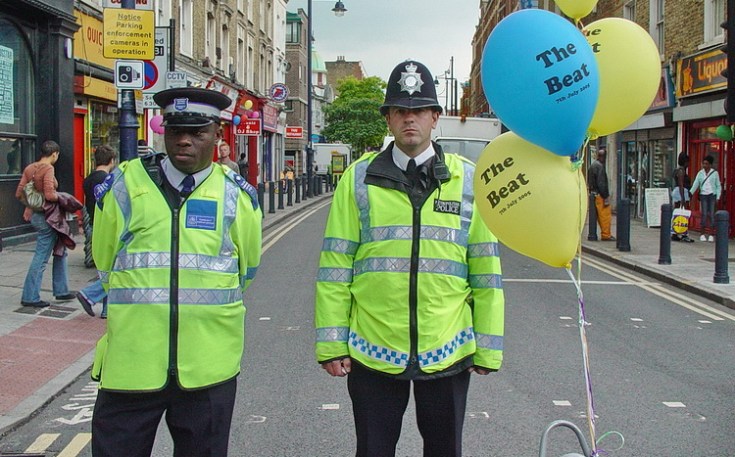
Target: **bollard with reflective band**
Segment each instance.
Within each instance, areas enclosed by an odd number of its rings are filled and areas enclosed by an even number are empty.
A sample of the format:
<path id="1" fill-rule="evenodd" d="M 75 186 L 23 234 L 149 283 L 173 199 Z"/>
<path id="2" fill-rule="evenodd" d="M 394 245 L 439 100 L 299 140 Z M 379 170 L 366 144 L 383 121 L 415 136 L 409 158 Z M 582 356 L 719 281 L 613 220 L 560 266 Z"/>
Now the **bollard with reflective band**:
<path id="1" fill-rule="evenodd" d="M 715 228 L 716 232 L 715 239 L 715 273 L 713 279 L 715 284 L 729 284 L 728 263 L 728 253 L 729 245 L 728 241 L 729 223 L 729 213 L 723 209 L 715 213 Z"/>
<path id="2" fill-rule="evenodd" d="M 277 185 L 280 186 L 278 194 L 278 208 L 276 208 L 280 210 L 284 209 L 284 193 L 287 192 L 287 188 L 285 184 L 285 181 L 281 180 L 282 181 L 279 181 Z"/>
<path id="3" fill-rule="evenodd" d="M 598 241 L 597 230 L 597 212 L 595 202 L 595 196 L 591 194 L 589 195 L 588 214 L 589 212 L 588 221 L 588 241 Z"/>
<path id="4" fill-rule="evenodd" d="M 666 204 L 661 205 L 660 249 L 658 264 L 667 265 L 671 265 L 671 222 L 673 210 L 671 204 L 666 203 Z"/>
<path id="5" fill-rule="evenodd" d="M 624 252 L 628 252 L 631 250 L 630 243 L 630 199 L 624 198 L 619 201 L 619 204 L 617 210 L 617 222 L 616 233 L 617 237 L 616 246 L 619 251 Z"/>

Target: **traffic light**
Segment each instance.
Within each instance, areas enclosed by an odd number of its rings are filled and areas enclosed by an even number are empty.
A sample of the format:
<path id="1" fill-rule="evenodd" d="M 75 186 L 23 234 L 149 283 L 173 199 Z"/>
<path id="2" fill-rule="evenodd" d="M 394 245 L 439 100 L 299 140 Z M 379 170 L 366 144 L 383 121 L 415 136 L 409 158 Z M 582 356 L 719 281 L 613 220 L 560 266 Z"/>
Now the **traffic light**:
<path id="1" fill-rule="evenodd" d="M 726 21 L 720 25 L 726 30 L 726 43 L 722 50 L 727 56 L 727 68 L 721 73 L 727 80 L 727 91 L 725 103 L 726 118 L 728 122 L 735 122 L 735 0 L 727 0 L 726 15 Z"/>

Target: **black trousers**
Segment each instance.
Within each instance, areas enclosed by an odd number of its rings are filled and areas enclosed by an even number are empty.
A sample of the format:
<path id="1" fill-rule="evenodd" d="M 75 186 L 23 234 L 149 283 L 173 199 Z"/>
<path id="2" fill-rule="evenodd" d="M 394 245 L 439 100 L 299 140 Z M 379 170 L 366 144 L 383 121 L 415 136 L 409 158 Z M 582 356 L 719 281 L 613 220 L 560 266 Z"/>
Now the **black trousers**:
<path id="1" fill-rule="evenodd" d="M 395 456 L 395 449 L 400 436 L 403 417 L 409 400 L 411 382 L 413 386 L 416 406 L 417 424 L 424 443 L 423 457 L 460 457 L 462 453 L 462 435 L 470 373 L 465 371 L 453 376 L 423 381 L 404 381 L 384 376 L 353 363 L 352 370 L 348 376 L 348 390 L 352 400 L 357 439 L 357 457 L 388 457 Z"/>
<path id="2" fill-rule="evenodd" d="M 230 428 L 237 384 L 235 378 L 223 384 L 197 391 L 182 391 L 172 379 L 164 391 L 148 393 L 122 393 L 99 391 L 95 405 L 92 423 L 92 456 L 97 457 L 150 457 L 155 439 L 156 431 L 165 411 L 167 425 L 173 439 L 175 457 L 221 457 L 227 455 Z"/>

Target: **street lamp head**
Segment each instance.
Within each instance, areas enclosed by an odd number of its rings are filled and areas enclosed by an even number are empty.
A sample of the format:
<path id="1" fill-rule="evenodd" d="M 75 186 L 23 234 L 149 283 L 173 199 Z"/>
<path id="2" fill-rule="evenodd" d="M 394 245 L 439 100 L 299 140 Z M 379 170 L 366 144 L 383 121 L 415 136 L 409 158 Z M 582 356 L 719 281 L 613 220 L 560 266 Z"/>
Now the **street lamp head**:
<path id="1" fill-rule="evenodd" d="M 331 10 L 335 13 L 335 16 L 340 17 L 344 16 L 344 15 L 347 10 L 344 6 L 343 2 L 342 1 L 338 1 L 335 3 L 335 7 Z"/>

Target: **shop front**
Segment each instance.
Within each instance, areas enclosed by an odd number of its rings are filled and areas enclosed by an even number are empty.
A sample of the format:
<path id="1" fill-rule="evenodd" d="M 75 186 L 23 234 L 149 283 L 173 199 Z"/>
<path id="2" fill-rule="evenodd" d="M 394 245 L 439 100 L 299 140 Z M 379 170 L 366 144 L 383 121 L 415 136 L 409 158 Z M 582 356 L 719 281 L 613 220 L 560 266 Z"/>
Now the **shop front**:
<path id="1" fill-rule="evenodd" d="M 73 121 L 71 115 L 75 104 L 72 91 L 73 79 L 72 38 L 78 27 L 73 14 L 73 0 L 16 0 L 0 2 L 0 92 L 4 93 L 0 100 L 0 239 L 5 245 L 23 241 L 33 230 L 22 218 L 23 206 L 14 196 L 23 169 L 38 158 L 39 147 L 46 140 L 55 140 L 61 147 L 60 158 L 55 167 L 60 190 L 72 192 L 74 187 L 73 160 Z"/>
<path id="2" fill-rule="evenodd" d="M 731 126 L 726 121 L 724 107 L 725 92 L 727 88 L 727 80 L 719 73 L 726 67 L 727 57 L 720 50 L 708 50 L 683 58 L 678 62 L 677 69 L 676 87 L 679 104 L 673 111 L 673 120 L 677 123 L 681 141 L 681 151 L 688 152 L 690 163 L 687 172 L 693 181 L 700 168 L 703 160 L 706 156 L 712 156 L 714 160 L 713 166 L 719 173 L 723 188 L 721 197 L 716 206 L 716 210 L 726 210 L 732 215 L 735 208 L 733 182 L 735 178 L 735 159 L 733 155 L 733 142 L 731 136 L 718 137 L 718 127 L 723 126 L 725 130 L 731 130 Z M 695 231 L 701 231 L 699 198 L 695 195 L 690 204 L 692 215 L 689 227 Z M 730 217 L 729 236 L 733 236 L 734 218 Z"/>

